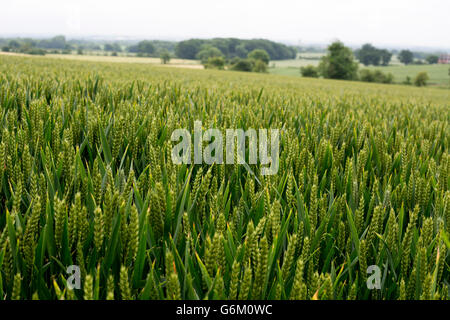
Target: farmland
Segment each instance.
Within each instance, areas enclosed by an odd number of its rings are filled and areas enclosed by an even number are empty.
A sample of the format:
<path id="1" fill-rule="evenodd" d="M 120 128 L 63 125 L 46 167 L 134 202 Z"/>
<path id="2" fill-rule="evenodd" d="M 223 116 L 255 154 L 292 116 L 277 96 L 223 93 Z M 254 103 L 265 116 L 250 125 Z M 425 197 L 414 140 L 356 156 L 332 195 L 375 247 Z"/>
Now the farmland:
<path id="1" fill-rule="evenodd" d="M 359 69 L 363 69 L 378 70 L 384 73 L 392 73 L 394 77 L 394 83 L 399 84 L 405 81 L 407 76 L 413 81 L 415 77 L 418 73 L 423 71 L 427 72 L 430 78 L 428 85 L 432 87 L 441 88 L 449 88 L 450 84 L 450 77 L 448 74 L 450 66 L 445 64 L 423 65 L 402 65 L 395 57 L 389 66 L 370 66 L 366 67 L 360 63 Z M 105 55 L 98 53 L 92 53 L 84 55 L 70 54 L 47 54 L 46 58 L 69 60 L 89 61 L 93 62 L 124 63 L 161 65 L 161 58 L 149 57 L 141 57 L 124 55 L 112 56 Z M 317 66 L 320 61 L 321 53 L 310 53 L 306 52 L 298 55 L 297 59 L 269 61 L 268 73 L 277 75 L 301 77 L 300 67 L 311 65 Z M 172 67 L 194 69 L 203 69 L 204 67 L 199 60 L 173 58 L 163 67 Z M 8 53 L 0 52 L 0 55 L 17 56 L 29 56 L 29 55 L 17 53 Z"/>
<path id="2" fill-rule="evenodd" d="M 297 76 L 301 76 L 300 71 L 300 67 L 311 65 L 316 66 L 320 63 L 320 58 L 325 54 L 319 53 L 309 53 L 299 53 L 296 59 L 285 60 L 277 61 L 271 61 L 268 71 L 273 74 L 282 75 Z"/>
<path id="3" fill-rule="evenodd" d="M 114 63 L 0 55 L 0 299 L 274 299 L 412 299 L 449 299 L 450 217 L 449 90 L 421 88 L 225 71 L 170 68 L 142 63 Z M 261 176 L 261 165 L 217 164 L 173 164 L 171 133 L 178 128 L 193 130 L 195 120 L 201 120 L 204 128 L 280 129 L 280 156 L 278 174 Z M 366 284 L 370 265 L 381 269 L 380 289 L 372 290 Z M 76 266 L 81 272 L 81 288 L 69 287 L 68 266 Z"/>
<path id="4" fill-rule="evenodd" d="M 359 66 L 359 70 L 363 69 L 378 70 L 384 73 L 392 73 L 394 77 L 394 83 L 403 83 L 408 75 L 412 82 L 417 74 L 424 71 L 428 73 L 429 77 L 428 85 L 435 87 L 446 88 L 450 88 L 450 80 L 449 71 L 450 65 L 442 64 L 436 64 L 430 65 L 426 64 L 420 65 L 403 65 L 394 57 L 389 66 L 369 66 L 367 67 L 361 64 Z M 318 66 L 320 59 L 320 54 L 305 53 L 297 59 L 277 61 L 271 61 L 268 71 L 273 74 L 295 76 L 301 77 L 300 67 L 308 65 Z"/>
<path id="5" fill-rule="evenodd" d="M 112 56 L 96 54 L 83 55 L 69 54 L 47 54 L 46 58 L 60 59 L 65 60 L 75 60 L 82 61 L 116 63 L 123 63 L 146 64 L 156 64 L 161 65 L 161 61 L 160 58 L 150 57 L 122 56 L 124 55 Z M 199 69 L 203 69 L 203 67 L 198 60 L 176 59 L 172 59 L 169 63 L 163 66 L 174 67 L 186 68 Z M 13 56 L 20 56 L 25 57 L 30 55 L 18 53 L 10 53 L 0 52 L 0 55 Z"/>
<path id="6" fill-rule="evenodd" d="M 369 69 L 375 70 L 379 70 L 386 73 L 392 73 L 394 76 L 394 81 L 398 83 L 404 82 L 407 76 L 413 80 L 416 75 L 420 72 L 424 71 L 428 73 L 430 79 L 428 83 L 431 86 L 450 88 L 450 77 L 449 73 L 450 65 L 442 64 L 435 64 L 433 65 L 391 65 L 384 67 L 370 67 Z"/>

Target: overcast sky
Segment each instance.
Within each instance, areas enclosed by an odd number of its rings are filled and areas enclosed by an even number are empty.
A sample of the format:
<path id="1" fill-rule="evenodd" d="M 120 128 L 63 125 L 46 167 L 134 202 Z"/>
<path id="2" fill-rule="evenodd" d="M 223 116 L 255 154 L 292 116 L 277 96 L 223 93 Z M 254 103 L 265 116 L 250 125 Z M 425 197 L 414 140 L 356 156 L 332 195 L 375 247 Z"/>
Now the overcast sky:
<path id="1" fill-rule="evenodd" d="M 154 39 L 174 39 L 219 37 L 264 38 L 295 43 L 327 43 L 337 38 L 348 44 L 358 44 L 369 42 L 378 45 L 396 46 L 435 47 L 450 48 L 450 0 L 324 0 L 191 0 L 68 0 L 2 0 L 0 7 L 0 35 L 22 35 L 45 36 L 63 34 L 71 38 L 82 36 L 117 36 Z"/>

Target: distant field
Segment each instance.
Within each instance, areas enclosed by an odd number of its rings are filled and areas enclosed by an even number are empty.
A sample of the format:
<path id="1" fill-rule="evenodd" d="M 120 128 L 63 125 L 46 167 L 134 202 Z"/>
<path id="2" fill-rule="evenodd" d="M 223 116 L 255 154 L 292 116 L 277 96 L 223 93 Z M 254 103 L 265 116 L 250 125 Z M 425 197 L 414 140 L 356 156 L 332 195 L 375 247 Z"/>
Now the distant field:
<path id="1" fill-rule="evenodd" d="M 301 76 L 300 71 L 300 67 L 308 65 L 312 65 L 316 66 L 319 64 L 320 58 L 324 55 L 321 53 L 300 53 L 296 59 L 285 60 L 275 61 L 271 61 L 269 64 L 269 73 L 281 75 L 297 76 Z"/>
<path id="2" fill-rule="evenodd" d="M 307 65 L 318 65 L 320 60 L 320 58 L 324 55 L 321 53 L 301 53 L 303 54 L 298 54 L 297 59 L 282 60 L 276 61 L 271 61 L 270 63 L 270 67 L 280 68 L 299 67 Z"/>
<path id="3" fill-rule="evenodd" d="M 301 77 L 300 70 L 300 66 L 298 67 L 278 67 L 272 68 L 272 67 L 268 69 L 268 72 L 274 74 L 278 75 L 295 76 Z"/>
<path id="4" fill-rule="evenodd" d="M 431 86 L 449 87 L 450 83 L 449 71 L 450 65 L 444 65 L 440 64 L 432 65 L 402 65 L 394 56 L 389 66 L 380 66 L 376 67 L 372 66 L 366 67 L 360 63 L 360 69 L 380 70 L 380 71 L 394 74 L 394 83 L 402 83 L 408 75 L 413 82 L 413 80 L 417 73 L 424 71 L 428 73 L 430 79 L 428 83 Z M 322 54 L 318 53 L 307 53 L 300 55 L 300 59 L 296 59 L 277 61 L 271 61 L 269 65 L 269 73 L 281 75 L 296 76 L 301 77 L 300 70 L 300 66 L 311 65 L 317 66 L 319 64 L 319 60 Z M 317 60 L 312 58 L 317 57 Z"/>
<path id="5" fill-rule="evenodd" d="M 160 59 L 155 57 L 151 57 L 119 56 L 91 55 L 63 54 L 46 54 L 45 57 L 59 59 L 71 60 L 90 61 L 122 63 L 134 63 L 155 64 L 170 67 L 176 67 L 198 69 L 203 69 L 203 65 L 200 64 L 200 61 L 195 60 L 179 59 L 171 59 L 169 64 L 162 65 Z M 8 55 L 29 56 L 25 54 L 12 53 L 8 53 L 0 52 L 0 54 Z"/>
<path id="6" fill-rule="evenodd" d="M 383 67 L 383 66 L 376 67 L 372 66 L 366 67 L 360 63 L 360 69 L 382 70 L 382 72 L 394 74 L 394 83 L 402 83 L 408 76 L 413 80 L 417 73 L 424 71 L 428 73 L 430 79 L 428 83 L 431 86 L 445 87 L 450 88 L 450 78 L 448 74 L 450 65 L 406 65 L 400 64 L 394 56 L 391 61 L 391 65 Z M 71 60 L 126 63 L 138 63 L 158 65 L 169 67 L 196 69 L 204 69 L 199 60 L 177 59 L 171 59 L 169 64 L 162 65 L 160 59 L 155 57 L 141 57 L 120 55 L 118 56 L 92 55 L 62 54 L 47 54 L 45 57 L 57 59 Z M 318 66 L 322 53 L 300 53 L 297 59 L 270 61 L 268 71 L 270 74 L 301 77 L 300 71 L 300 67 L 308 65 Z M 0 52 L 0 54 L 7 55 L 28 56 L 24 54 Z"/>
<path id="7" fill-rule="evenodd" d="M 402 65 L 395 65 L 383 67 L 368 67 L 369 69 L 376 70 L 380 70 L 383 72 L 391 72 L 394 76 L 394 81 L 398 83 L 403 82 L 406 78 L 408 76 L 413 80 L 417 73 L 424 71 L 427 72 L 430 78 L 429 85 L 438 86 L 442 86 L 449 87 L 450 79 L 449 75 L 449 71 L 450 65 L 438 64 L 433 65 L 410 65 L 406 66 Z"/>
<path id="8" fill-rule="evenodd" d="M 75 55 L 53 54 L 49 54 L 48 57 L 58 58 L 62 59 L 79 60 L 88 61 L 111 62 L 141 63 L 156 64 L 161 64 L 161 60 L 159 58 L 151 57 L 140 57 L 118 56 L 106 56 L 98 55 L 100 56 L 88 55 Z M 188 67 L 193 68 L 203 69 L 203 67 L 198 60 L 175 59 L 171 59 L 169 63 L 164 66 Z"/>

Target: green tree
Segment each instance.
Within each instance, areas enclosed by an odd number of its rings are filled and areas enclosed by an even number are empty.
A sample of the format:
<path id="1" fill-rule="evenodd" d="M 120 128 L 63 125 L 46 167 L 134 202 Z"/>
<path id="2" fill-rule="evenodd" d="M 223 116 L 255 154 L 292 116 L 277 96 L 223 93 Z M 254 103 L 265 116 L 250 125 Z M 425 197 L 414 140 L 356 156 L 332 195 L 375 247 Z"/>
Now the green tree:
<path id="1" fill-rule="evenodd" d="M 252 70 L 253 72 L 266 73 L 267 71 L 267 65 L 263 60 L 257 59 L 259 60 L 255 60 Z"/>
<path id="2" fill-rule="evenodd" d="M 113 52 L 111 51 L 121 52 L 122 50 L 121 46 L 117 43 L 106 43 L 104 46 L 104 51 L 106 51 Z"/>
<path id="3" fill-rule="evenodd" d="M 256 61 L 259 60 L 263 61 L 266 65 L 269 63 L 270 59 L 270 57 L 266 50 L 260 49 L 255 49 L 250 52 L 249 52 L 247 57 Z"/>
<path id="4" fill-rule="evenodd" d="M 269 55 L 271 60 L 275 60 L 292 59 L 296 57 L 296 48 L 287 46 L 283 44 L 261 39 L 257 39 L 245 40 L 233 38 L 215 38 L 206 40 L 202 39 L 191 39 L 178 42 L 175 47 L 175 52 L 177 57 L 185 59 L 195 59 L 197 54 L 202 50 L 205 45 L 218 48 L 223 54 L 226 59 L 231 59 L 235 57 L 246 58 L 248 53 L 255 49 L 264 49 Z"/>
<path id="5" fill-rule="evenodd" d="M 402 50 L 398 55 L 398 59 L 403 63 L 406 65 L 407 65 L 413 62 L 413 53 L 409 50 Z"/>
<path id="6" fill-rule="evenodd" d="M 201 60 L 202 64 L 204 64 L 208 63 L 208 59 L 214 57 L 223 57 L 223 54 L 218 48 L 207 45 L 203 47 L 202 50 L 197 53 L 196 58 L 200 60 Z"/>
<path id="7" fill-rule="evenodd" d="M 147 40 L 143 40 L 137 44 L 137 52 L 139 56 L 148 56 L 152 55 L 155 51 L 155 47 L 152 42 Z"/>
<path id="8" fill-rule="evenodd" d="M 15 40 L 10 40 L 8 44 L 8 45 L 13 51 L 18 49 L 21 46 L 19 42 Z"/>
<path id="9" fill-rule="evenodd" d="M 379 70 L 376 70 L 372 71 L 368 69 L 364 69 L 360 71 L 360 78 L 359 76 L 360 81 L 369 82 L 382 83 L 389 84 L 393 82 L 394 78 L 392 74 L 393 73 L 384 73 Z"/>
<path id="10" fill-rule="evenodd" d="M 416 76 L 414 81 L 414 85 L 421 87 L 422 86 L 426 86 L 429 79 L 427 72 L 419 72 Z"/>
<path id="11" fill-rule="evenodd" d="M 245 46 L 246 45 L 242 43 L 237 46 L 236 45 L 235 52 L 236 56 L 243 58 L 247 57 L 248 53 L 248 51 Z"/>
<path id="12" fill-rule="evenodd" d="M 428 55 L 426 58 L 427 63 L 430 64 L 437 64 L 439 59 L 440 58 L 436 55 Z"/>
<path id="13" fill-rule="evenodd" d="M 105 52 L 106 51 L 114 51 L 114 48 L 112 44 L 106 43 L 103 48 Z"/>
<path id="14" fill-rule="evenodd" d="M 377 66 L 381 64 L 384 66 L 388 65 L 392 56 L 392 53 L 385 49 L 379 49 L 370 44 L 364 44 L 361 48 L 355 52 L 356 57 L 360 62 L 366 66 L 371 65 Z"/>
<path id="15" fill-rule="evenodd" d="M 302 66 L 300 69 L 300 73 L 301 73 L 303 77 L 318 78 L 319 76 L 318 70 L 315 66 L 311 65 L 306 65 L 308 66 Z"/>
<path id="16" fill-rule="evenodd" d="M 387 66 L 389 63 L 392 57 L 392 53 L 385 49 L 381 49 L 383 50 L 380 50 L 381 59 L 381 63 L 383 66 Z"/>
<path id="17" fill-rule="evenodd" d="M 175 53 L 177 57 L 184 59 L 196 59 L 197 52 L 198 53 L 201 49 L 202 45 L 204 44 L 204 41 L 199 39 L 191 39 L 189 40 L 181 41 L 176 44 L 175 49 Z"/>
<path id="18" fill-rule="evenodd" d="M 406 85 L 410 85 L 412 84 L 411 79 L 411 77 L 410 76 L 406 76 L 405 80 L 402 82 L 402 83 Z"/>
<path id="19" fill-rule="evenodd" d="M 343 42 L 337 41 L 328 46 L 327 51 L 327 55 L 323 56 L 319 65 L 320 74 L 325 78 L 336 79 L 353 80 L 357 78 L 358 64 L 354 60 L 353 54 L 350 48 L 344 46 Z"/>
<path id="20" fill-rule="evenodd" d="M 370 44 L 364 44 L 360 49 L 356 51 L 356 56 L 360 62 L 366 66 L 371 65 L 377 66 L 380 64 L 381 58 L 381 51 Z"/>
<path id="21" fill-rule="evenodd" d="M 244 71 L 249 72 L 253 70 L 254 60 L 248 59 L 244 59 L 236 58 L 235 60 L 234 58 L 231 68 L 231 70 L 240 71 Z"/>
<path id="22" fill-rule="evenodd" d="M 169 51 L 165 49 L 163 49 L 162 51 L 161 49 L 160 56 L 161 62 L 162 64 L 166 64 L 171 61 L 169 60 L 171 59 Z"/>
<path id="23" fill-rule="evenodd" d="M 66 41 L 65 37 L 63 35 L 59 35 L 49 39 L 46 39 L 40 40 L 38 44 L 37 45 L 38 47 L 48 49 L 65 49 L 67 44 Z"/>
<path id="24" fill-rule="evenodd" d="M 225 61 L 223 57 L 219 57 L 217 56 L 215 57 L 209 57 L 207 63 L 204 65 L 206 69 L 216 69 L 223 70 L 225 65 Z"/>

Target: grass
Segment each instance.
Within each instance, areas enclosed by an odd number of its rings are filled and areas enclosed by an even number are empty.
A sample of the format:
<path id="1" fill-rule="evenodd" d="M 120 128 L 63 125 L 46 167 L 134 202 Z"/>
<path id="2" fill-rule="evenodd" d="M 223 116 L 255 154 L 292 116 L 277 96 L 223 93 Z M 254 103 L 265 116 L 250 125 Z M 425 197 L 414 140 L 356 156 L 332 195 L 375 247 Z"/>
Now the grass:
<path id="1" fill-rule="evenodd" d="M 450 80 L 449 71 L 450 65 L 441 64 L 427 65 L 404 65 L 400 63 L 394 57 L 390 66 L 377 66 L 379 67 L 370 66 L 366 67 L 360 63 L 359 69 L 364 69 L 379 70 L 385 73 L 392 73 L 394 76 L 394 83 L 402 83 L 408 75 L 413 83 L 415 77 L 418 73 L 423 71 L 427 72 L 430 78 L 428 82 L 429 86 L 446 88 L 450 88 Z M 319 64 L 320 54 L 316 54 L 313 56 L 308 56 L 313 54 L 305 54 L 303 56 L 315 59 L 299 59 L 276 61 L 271 61 L 268 68 L 269 73 L 280 75 L 295 76 L 301 77 L 300 66 L 311 65 L 317 66 Z"/>
<path id="2" fill-rule="evenodd" d="M 150 64 L 114 63 L 0 55 L 0 299 L 340 299 L 448 299 L 450 216 L 449 92 L 445 90 L 313 79 L 224 71 L 169 68 Z M 171 133 L 180 127 L 192 131 L 194 120 L 201 120 L 205 128 L 281 129 L 279 172 L 271 176 L 261 176 L 261 165 L 175 165 L 171 158 Z M 380 268 L 382 277 L 380 290 L 370 290 L 366 284 L 367 268 L 374 265 Z M 71 289 L 67 269 L 71 264 L 80 267 L 81 288 Z"/>
<path id="3" fill-rule="evenodd" d="M 386 73 L 392 73 L 394 76 L 394 81 L 398 83 L 403 82 L 408 75 L 413 82 L 413 80 L 418 73 L 424 71 L 428 73 L 430 80 L 428 81 L 428 85 L 433 86 L 437 86 L 450 88 L 450 80 L 449 71 L 450 65 L 440 64 L 436 64 L 432 65 L 397 65 L 382 67 L 374 67 L 372 66 L 367 68 L 374 70 L 379 70 Z"/>
<path id="4" fill-rule="evenodd" d="M 361 64 L 360 69 L 366 68 L 394 74 L 394 83 L 402 83 L 408 75 L 413 81 L 418 72 L 426 71 L 430 78 L 428 85 L 436 87 L 450 88 L 450 78 L 448 75 L 448 65 L 411 65 L 405 66 L 401 64 L 394 58 L 392 64 L 386 67 L 374 67 L 372 66 L 366 67 Z M 323 54 L 317 53 L 304 53 L 299 55 L 298 59 L 271 61 L 269 64 L 268 72 L 275 75 L 294 76 L 301 77 L 300 71 L 300 67 L 308 65 L 318 66 L 320 58 Z M 137 63 L 161 65 L 160 58 L 127 56 L 120 54 L 116 57 L 112 56 L 96 55 L 88 54 L 84 55 L 70 54 L 47 54 L 44 58 L 50 58 L 111 63 Z M 164 67 L 172 67 L 194 69 L 204 69 L 199 60 L 177 59 L 174 58 Z M 17 54 L 0 52 L 0 54 L 26 56 L 25 54 Z"/>
<path id="5" fill-rule="evenodd" d="M 96 62 L 119 63 L 148 64 L 161 65 L 161 59 L 154 57 L 141 57 L 120 55 L 116 56 L 106 55 L 98 55 L 88 54 L 84 55 L 72 54 L 46 54 L 46 56 L 40 58 L 48 58 L 70 60 L 87 61 Z M 170 60 L 170 62 L 162 66 L 169 67 L 189 68 L 196 69 L 203 69 L 203 67 L 198 60 L 179 59 L 174 58 Z M 0 54 L 6 55 L 25 56 L 30 56 L 25 54 L 12 53 L 8 53 L 0 52 Z"/>
<path id="6" fill-rule="evenodd" d="M 268 72 L 272 74 L 280 75 L 295 76 L 301 76 L 300 71 L 300 67 L 304 66 L 309 65 L 317 66 L 320 61 L 320 57 L 324 54 L 318 53 L 299 53 L 297 59 L 274 61 L 270 61 Z"/>

